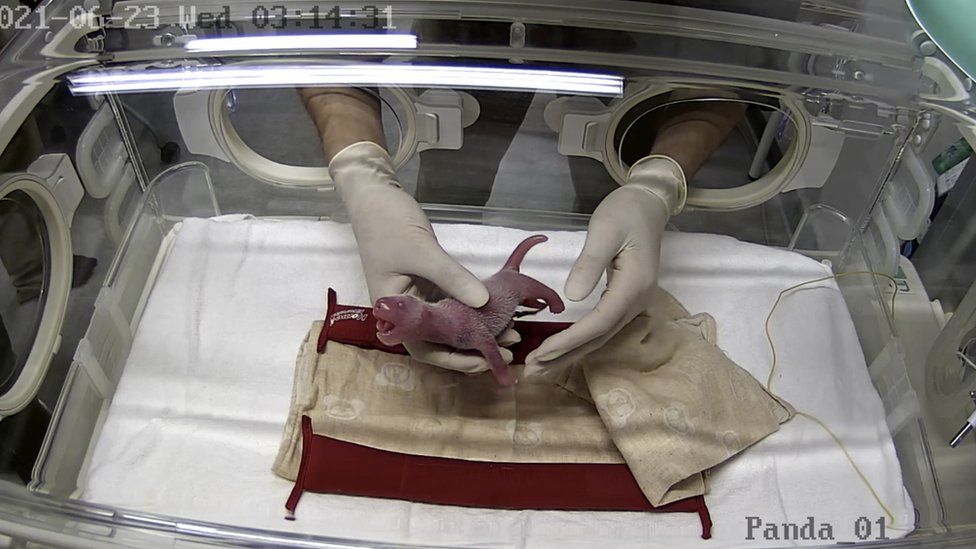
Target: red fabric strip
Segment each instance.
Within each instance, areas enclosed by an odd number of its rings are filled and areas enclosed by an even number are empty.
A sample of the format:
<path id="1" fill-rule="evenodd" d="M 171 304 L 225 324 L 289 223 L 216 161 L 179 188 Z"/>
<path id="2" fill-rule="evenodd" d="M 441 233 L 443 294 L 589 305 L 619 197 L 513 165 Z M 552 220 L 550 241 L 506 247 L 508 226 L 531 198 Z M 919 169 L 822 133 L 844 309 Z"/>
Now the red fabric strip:
<path id="1" fill-rule="evenodd" d="M 673 512 L 698 513 L 702 528 L 702 538 L 711 538 L 711 520 L 703 496 L 692 497 L 659 507 L 652 506 L 641 491 L 627 466 L 623 464 L 514 463 L 482 462 L 412 455 L 376 449 L 323 436 L 312 433 L 310 417 L 302 416 L 303 452 L 298 480 L 286 507 L 292 517 L 302 491 L 395 499 L 434 504 L 507 509 Z"/>
<path id="2" fill-rule="evenodd" d="M 312 456 L 318 454 L 313 448 L 315 437 L 312 431 L 311 419 L 304 415 L 301 422 L 302 442 L 302 453 L 298 472 L 295 484 L 286 502 L 287 520 L 295 520 L 294 512 L 305 488 L 306 476 L 310 468 L 308 461 L 312 459 Z"/>
<path id="3" fill-rule="evenodd" d="M 711 519 L 703 496 L 692 497 L 657 508 L 648 502 L 627 466 L 619 464 L 513 463 L 482 462 L 405 454 L 376 449 L 312 433 L 310 417 L 302 416 L 303 451 L 298 478 L 286 505 L 291 518 L 303 491 L 398 499 L 426 503 L 489 508 L 567 510 L 667 512 L 698 513 L 702 527 L 702 538 L 711 538 Z M 376 320 L 370 307 L 338 305 L 335 290 L 329 289 L 326 319 L 318 340 L 317 352 L 324 353 L 328 340 L 400 355 L 408 354 L 401 345 L 391 347 L 380 342 L 376 335 Z M 516 320 L 515 327 L 523 339 L 511 347 L 516 363 L 523 363 L 526 355 L 541 344 L 546 338 L 567 328 L 571 322 L 533 322 Z"/>

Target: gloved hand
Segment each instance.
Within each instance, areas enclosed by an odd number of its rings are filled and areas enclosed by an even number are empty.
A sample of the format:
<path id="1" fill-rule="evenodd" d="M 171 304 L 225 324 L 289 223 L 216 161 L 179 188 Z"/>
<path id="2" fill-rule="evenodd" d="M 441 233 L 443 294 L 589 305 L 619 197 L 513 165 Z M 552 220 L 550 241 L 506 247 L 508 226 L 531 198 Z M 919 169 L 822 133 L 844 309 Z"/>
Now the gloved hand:
<path id="1" fill-rule="evenodd" d="M 536 375 L 550 369 L 571 364 L 601 346 L 650 305 L 652 293 L 657 284 L 662 236 L 669 217 L 683 209 L 688 187 L 681 166 L 671 158 L 661 155 L 650 155 L 635 163 L 629 171 L 626 184 L 610 193 L 598 206 L 591 217 L 584 246 L 568 277 L 565 287 L 565 296 L 572 301 L 581 301 L 591 294 L 606 269 L 608 282 L 606 290 L 593 310 L 567 329 L 548 338 L 526 358 L 527 374 Z"/>
<path id="2" fill-rule="evenodd" d="M 421 277 L 447 294 L 472 307 L 482 307 L 490 297 L 483 283 L 446 253 L 437 242 L 428 219 L 414 199 L 404 191 L 396 180 L 392 162 L 386 150 L 374 143 L 364 141 L 347 146 L 332 157 L 329 167 L 330 175 L 349 213 L 365 273 L 371 301 L 386 296 L 408 293 L 426 300 L 442 297 L 436 289 L 416 277 Z M 481 355 L 464 353 L 444 346 L 421 342 L 404 343 L 411 357 L 423 362 L 466 373 L 476 373 L 490 370 L 488 363 Z M 518 333 L 510 330 L 498 337 L 500 343 L 509 345 L 519 341 Z M 501 352 L 506 361 L 512 361 L 512 353 L 502 347 Z"/>

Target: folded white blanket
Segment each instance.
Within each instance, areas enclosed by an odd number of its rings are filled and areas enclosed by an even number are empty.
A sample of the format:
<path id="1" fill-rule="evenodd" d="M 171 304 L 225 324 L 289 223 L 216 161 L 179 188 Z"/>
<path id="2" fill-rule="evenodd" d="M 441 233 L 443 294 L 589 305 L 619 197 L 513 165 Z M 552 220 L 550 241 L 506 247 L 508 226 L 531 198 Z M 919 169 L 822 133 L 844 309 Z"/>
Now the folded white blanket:
<path id="1" fill-rule="evenodd" d="M 754 447 L 712 471 L 706 498 L 714 520 L 713 540 L 702 540 L 695 515 L 667 514 L 511 511 L 452 508 L 389 500 L 305 494 L 296 522 L 283 521 L 283 505 L 292 484 L 270 473 L 288 408 L 295 356 L 311 322 L 324 314 L 326 288 L 334 287 L 345 304 L 369 304 L 350 226 L 330 222 L 257 220 L 231 216 L 209 220 L 189 219 L 183 224 L 151 294 L 120 383 L 87 470 L 86 500 L 154 513 L 244 526 L 377 541 L 416 543 L 580 547 L 601 543 L 655 547 L 696 546 L 719 547 L 793 544 L 783 523 L 806 524 L 812 516 L 819 534 L 828 523 L 835 541 L 858 541 L 870 522 L 870 539 L 877 539 L 881 519 L 888 537 L 901 537 L 911 529 L 913 514 L 878 396 L 871 384 L 846 305 L 832 280 L 813 285 L 784 299 L 774 317 L 772 332 L 779 357 L 774 390 L 801 411 L 816 415 L 836 433 L 896 519 L 893 526 L 828 434 L 808 419 L 799 416 Z M 771 360 L 762 325 L 778 293 L 787 286 L 829 274 L 828 268 L 800 255 L 713 235 L 668 233 L 664 239 L 661 282 L 691 313 L 708 312 L 718 321 L 718 344 L 738 364 L 765 383 Z M 485 226 L 439 225 L 434 228 L 445 249 L 481 277 L 493 273 L 528 232 Z M 585 235 L 578 232 L 548 232 L 551 241 L 532 250 L 522 271 L 559 290 Z M 594 304 L 595 296 L 585 303 L 571 304 L 560 319 L 574 320 Z M 778 539 L 765 541 L 769 523 L 776 525 Z M 832 543 L 828 540 L 798 540 L 800 544 Z"/>

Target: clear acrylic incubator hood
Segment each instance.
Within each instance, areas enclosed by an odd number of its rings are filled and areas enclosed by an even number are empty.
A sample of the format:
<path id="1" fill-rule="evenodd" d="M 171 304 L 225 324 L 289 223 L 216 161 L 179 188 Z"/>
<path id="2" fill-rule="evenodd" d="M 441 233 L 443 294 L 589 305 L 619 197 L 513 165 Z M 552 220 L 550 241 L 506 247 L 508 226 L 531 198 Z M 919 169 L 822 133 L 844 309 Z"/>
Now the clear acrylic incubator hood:
<path id="1" fill-rule="evenodd" d="M 48 0 L 43 2 L 0 1 L 0 546 L 511 546 L 760 547 L 837 545 L 938 547 L 976 544 L 976 370 L 976 111 L 973 82 L 915 19 L 909 4 L 885 0 L 707 1 L 448 1 L 323 4 L 299 1 Z M 567 310 L 517 319 L 516 388 L 499 388 L 489 375 L 466 375 L 421 363 L 378 341 L 351 208 L 342 201 L 338 162 L 330 163 L 330 138 L 363 133 L 374 143 L 397 186 L 421 206 L 445 252 L 481 279 L 493 274 L 525 236 L 544 233 L 549 239 L 527 253 L 520 270 L 561 294 Z M 606 280 L 584 301 L 566 300 L 564 284 L 608 195 L 625 185 L 671 127 L 701 112 L 734 114 L 714 148 L 691 136 L 678 146 L 679 154 L 700 155 L 662 236 L 657 284 L 667 297 L 638 318 L 665 318 L 628 354 L 617 336 L 574 364 L 531 381 L 519 347 L 563 329 L 595 309 Z M 389 243 L 410 242 L 397 217 L 380 206 L 369 215 Z M 754 403 L 777 420 L 752 439 L 736 411 Z M 929 2 L 926 20 L 953 21 Z M 726 386 L 710 377 L 715 367 L 732 373 Z M 636 360 L 633 378 L 613 374 Z M 956 33 L 953 52 L 965 51 L 965 37 Z M 682 354 L 688 341 L 707 354 Z"/>

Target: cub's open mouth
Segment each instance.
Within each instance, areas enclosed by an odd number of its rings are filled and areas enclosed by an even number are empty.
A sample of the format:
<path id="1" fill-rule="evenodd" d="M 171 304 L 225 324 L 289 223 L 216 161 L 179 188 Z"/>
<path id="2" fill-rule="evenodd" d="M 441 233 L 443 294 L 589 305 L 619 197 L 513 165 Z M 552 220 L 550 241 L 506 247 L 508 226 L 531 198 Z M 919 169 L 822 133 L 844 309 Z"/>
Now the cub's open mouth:
<path id="1" fill-rule="evenodd" d="M 383 319 L 377 318 L 376 327 L 378 334 L 382 336 L 388 336 L 394 331 L 395 325 L 391 322 Z"/>
<path id="2" fill-rule="evenodd" d="M 393 309 L 385 298 L 380 298 L 375 302 L 373 309 L 373 313 L 376 320 L 376 327 L 378 335 L 383 336 L 387 336 L 391 334 L 396 327 L 391 316 L 395 316 Z"/>

